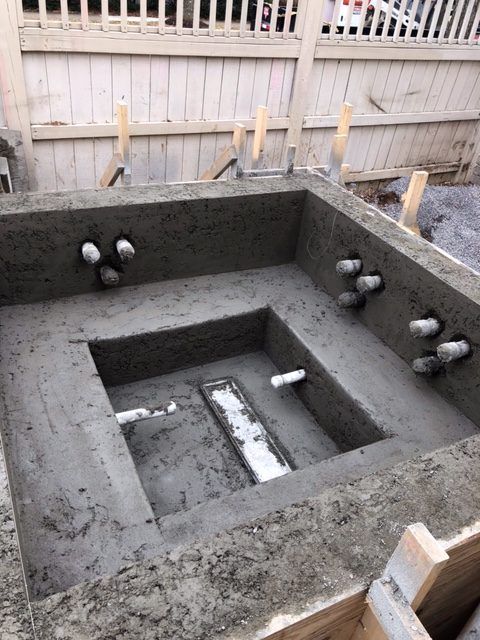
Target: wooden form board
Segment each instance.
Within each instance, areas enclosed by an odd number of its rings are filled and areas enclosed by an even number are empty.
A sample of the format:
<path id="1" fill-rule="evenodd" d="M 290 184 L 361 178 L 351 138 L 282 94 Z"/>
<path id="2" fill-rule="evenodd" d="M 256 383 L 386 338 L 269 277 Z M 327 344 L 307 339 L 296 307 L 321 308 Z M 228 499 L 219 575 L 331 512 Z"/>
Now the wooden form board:
<path id="1" fill-rule="evenodd" d="M 430 636 L 438 640 L 452 640 L 460 630 L 480 600 L 480 529 L 455 542 L 442 544 L 448 556 L 448 560 L 439 556 L 437 548 L 430 557 L 419 558 L 421 566 L 442 566 L 427 594 L 417 612 L 418 617 Z M 359 590 L 343 598 L 339 598 L 330 603 L 319 604 L 316 612 L 312 613 L 313 605 L 309 606 L 309 613 L 293 624 L 274 633 L 260 634 L 256 637 L 271 640 L 352 640 L 355 636 L 359 621 L 366 614 L 367 608 L 366 596 L 368 590 Z M 368 636 L 369 640 L 385 640 L 385 634 L 379 632 L 376 636 Z M 433 575 L 427 571 L 423 575 Z"/>

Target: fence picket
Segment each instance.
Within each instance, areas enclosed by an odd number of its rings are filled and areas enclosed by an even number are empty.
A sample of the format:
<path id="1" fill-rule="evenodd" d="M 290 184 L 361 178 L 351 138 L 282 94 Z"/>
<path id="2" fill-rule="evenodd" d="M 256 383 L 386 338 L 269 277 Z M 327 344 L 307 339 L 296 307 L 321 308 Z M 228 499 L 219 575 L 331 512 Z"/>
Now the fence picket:
<path id="1" fill-rule="evenodd" d="M 454 15 L 453 22 L 451 23 L 448 40 L 448 44 L 453 44 L 456 39 L 457 30 L 461 15 L 465 2 L 465 0 L 460 0 L 456 8 Z"/>
<path id="2" fill-rule="evenodd" d="M 159 0 L 158 7 L 158 30 L 160 34 L 164 34 L 165 32 L 165 0 Z"/>
<path id="3" fill-rule="evenodd" d="M 471 16 L 473 9 L 474 3 L 472 1 L 468 3 L 467 9 L 464 16 L 458 38 L 458 44 L 465 44 L 465 36 Z"/>
<path id="4" fill-rule="evenodd" d="M 182 35 L 183 31 L 183 14 L 184 4 L 183 0 L 177 0 L 176 7 L 176 31 L 177 35 Z"/>
<path id="5" fill-rule="evenodd" d="M 81 21 L 82 29 L 84 30 L 88 30 L 89 28 L 89 19 L 88 0 L 81 0 L 80 7 L 81 17 Z"/>
<path id="6" fill-rule="evenodd" d="M 127 4 L 127 0 L 121 0 L 120 3 L 120 13 L 121 31 L 123 32 L 127 32 L 128 25 Z"/>
<path id="7" fill-rule="evenodd" d="M 210 0 L 209 24 L 209 33 L 210 37 L 215 35 L 216 22 L 216 18 L 217 0 Z"/>
<path id="8" fill-rule="evenodd" d="M 276 30 L 278 18 L 278 16 L 279 0 L 273 0 L 271 12 L 270 28 L 269 37 L 272 38 L 276 37 Z"/>
<path id="9" fill-rule="evenodd" d="M 246 27 L 248 8 L 248 0 L 242 0 L 241 12 L 240 23 L 240 37 L 244 37 L 246 32 Z"/>
<path id="10" fill-rule="evenodd" d="M 147 31 L 147 0 L 140 0 L 140 29 L 141 33 L 146 33 Z"/>
<path id="11" fill-rule="evenodd" d="M 356 40 L 359 41 L 362 39 L 365 20 L 366 16 L 366 12 L 368 7 L 368 2 L 362 2 L 361 11 L 359 21 L 359 26 L 357 27 Z"/>
<path id="12" fill-rule="evenodd" d="M 254 29 L 255 35 L 256 36 L 260 35 L 261 31 L 262 14 L 263 10 L 263 2 L 260 0 L 258 0 L 257 5 L 255 20 L 255 25 Z"/>
<path id="13" fill-rule="evenodd" d="M 38 1 L 39 7 L 39 11 L 40 27 L 43 28 L 48 28 L 48 20 L 46 4 L 46 0 L 40 0 Z"/>
<path id="14" fill-rule="evenodd" d="M 432 0 L 426 0 L 422 10 L 422 14 L 416 40 L 417 43 L 420 43 L 422 41 L 426 23 L 430 9 Z"/>
<path id="15" fill-rule="evenodd" d="M 475 15 L 469 35 L 468 40 L 468 44 L 471 45 L 475 42 L 475 38 L 477 30 L 479 26 L 480 20 L 480 4 L 479 4 Z M 480 43 L 480 37 L 477 42 Z"/>
<path id="16" fill-rule="evenodd" d="M 347 40 L 350 33 L 351 22 L 354 9 L 355 5 L 355 0 L 349 0 L 347 15 L 343 31 L 343 40 Z"/>
<path id="17" fill-rule="evenodd" d="M 381 37 L 381 41 L 384 42 L 387 40 L 388 32 L 389 32 L 392 14 L 393 4 L 393 0 L 389 0 L 388 3 L 388 8 L 386 13 L 385 20 L 383 25 Z"/>
<path id="18" fill-rule="evenodd" d="M 443 43 L 445 34 L 450 20 L 450 15 L 452 11 L 454 0 L 448 0 L 448 1 L 443 18 L 439 33 L 438 40 L 439 44 Z"/>
<path id="19" fill-rule="evenodd" d="M 411 37 L 412 32 L 419 3 L 419 0 L 414 0 L 414 1 L 410 10 L 410 17 L 408 25 L 406 30 L 405 37 L 405 42 L 409 42 Z"/>
<path id="20" fill-rule="evenodd" d="M 433 43 L 435 36 L 435 31 L 437 26 L 440 13 L 442 6 L 442 2 L 439 0 L 437 0 L 429 29 L 427 40 L 428 43 Z"/>
<path id="21" fill-rule="evenodd" d="M 405 13 L 406 6 L 407 0 L 402 0 L 400 5 L 399 12 L 396 22 L 396 24 L 393 36 L 393 40 L 394 42 L 398 41 L 401 29 L 403 25 L 403 21 Z"/>
<path id="22" fill-rule="evenodd" d="M 233 4 L 233 0 L 227 0 L 225 6 L 225 14 L 224 33 L 227 37 L 231 35 L 232 18 Z"/>
<path id="23" fill-rule="evenodd" d="M 62 24 L 62 28 L 65 29 L 69 29 L 69 20 L 68 7 L 67 0 L 60 0 L 61 18 Z"/>
<path id="24" fill-rule="evenodd" d="M 336 32 L 338 24 L 338 19 L 343 2 L 343 0 L 335 0 L 335 5 L 334 9 L 331 23 L 330 27 L 329 36 L 330 39 L 334 39 L 336 35 Z"/>
<path id="25" fill-rule="evenodd" d="M 379 20 L 380 11 L 381 7 L 381 2 L 377 2 L 375 6 L 374 13 L 370 30 L 369 40 L 372 41 L 376 38 L 376 32 Z"/>
<path id="26" fill-rule="evenodd" d="M 283 38 L 287 38 L 289 35 L 291 23 L 293 8 L 293 0 L 287 0 L 285 16 L 284 22 L 283 33 Z"/>
<path id="27" fill-rule="evenodd" d="M 200 0 L 194 0 L 193 22 L 193 34 L 197 36 L 199 35 L 200 21 Z"/>

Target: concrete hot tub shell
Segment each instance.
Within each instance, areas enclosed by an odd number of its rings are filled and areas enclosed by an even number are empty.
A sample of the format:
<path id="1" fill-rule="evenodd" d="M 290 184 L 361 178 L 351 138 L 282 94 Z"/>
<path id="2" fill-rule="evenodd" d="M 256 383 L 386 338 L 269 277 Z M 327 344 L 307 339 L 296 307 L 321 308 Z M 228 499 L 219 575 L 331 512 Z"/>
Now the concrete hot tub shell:
<path id="1" fill-rule="evenodd" d="M 29 596 L 35 601 L 101 575 L 114 574 L 128 562 L 140 562 L 229 531 L 353 481 L 477 434 L 480 417 L 477 389 L 480 382 L 477 346 L 480 338 L 478 276 L 446 258 L 422 240 L 409 236 L 368 206 L 318 176 L 292 178 L 8 197 L 1 218 L 2 301 L 1 430 Z M 201 382 L 229 375 L 235 377 L 294 471 L 263 484 L 254 483 L 198 389 Z M 335 275 L 336 261 L 353 255 L 363 258 L 363 274 L 381 273 L 386 287 L 369 295 L 363 309 L 339 309 L 335 298 L 355 282 Z M 447 365 L 435 378 L 417 377 L 410 368 L 411 359 L 433 351 L 439 343 L 458 335 L 467 337 L 473 351 L 467 359 Z M 104 260 L 124 269 L 120 288 L 105 290 L 95 269 L 81 261 L 79 249 L 85 238 L 97 242 Z M 176 415 L 120 428 L 114 412 L 172 399 L 178 403 Z M 408 333 L 408 322 L 433 311 L 443 321 L 443 333 L 435 338 L 415 340 Z M 270 376 L 301 367 L 307 371 L 307 381 L 279 390 L 270 388 Z M 113 242 L 121 234 L 134 243 L 136 258 L 124 268 L 114 261 Z"/>

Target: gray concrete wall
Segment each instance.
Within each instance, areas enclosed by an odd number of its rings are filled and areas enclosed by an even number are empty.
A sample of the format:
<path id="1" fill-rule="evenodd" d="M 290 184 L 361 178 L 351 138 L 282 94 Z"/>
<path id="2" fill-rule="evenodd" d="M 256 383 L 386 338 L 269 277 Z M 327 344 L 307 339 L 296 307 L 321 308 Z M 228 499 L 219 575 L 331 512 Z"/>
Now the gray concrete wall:
<path id="1" fill-rule="evenodd" d="M 297 263 L 323 288 L 334 297 L 355 286 L 355 278 L 344 279 L 337 276 L 335 268 L 336 261 L 355 255 L 363 259 L 363 274 L 380 273 L 386 286 L 382 292 L 368 294 L 366 307 L 356 310 L 347 310 L 340 312 L 352 316 L 352 321 L 361 321 L 398 354 L 408 362 L 424 354 L 435 351 L 437 345 L 459 335 L 467 337 L 473 349 L 472 357 L 446 365 L 444 372 L 429 381 L 435 389 L 478 424 L 480 420 L 480 405 L 478 401 L 478 388 L 480 384 L 480 328 L 479 315 L 480 293 L 480 277 L 441 254 L 429 243 L 400 229 L 395 223 L 378 212 L 373 213 L 371 208 L 353 195 L 318 182 L 307 196 L 302 228 L 297 253 Z M 428 313 L 435 313 L 445 324 L 443 332 L 436 338 L 413 339 L 410 335 L 408 325 L 410 321 L 422 317 Z M 391 393 L 401 393 L 400 389 Z"/>
<path id="2" fill-rule="evenodd" d="M 104 261 L 122 271 L 121 285 L 125 285 L 282 264 L 293 260 L 305 193 L 304 186 L 292 179 L 277 182 L 253 181 L 188 185 L 133 187 L 120 190 L 99 190 L 3 197 L 0 218 L 0 304 L 25 303 L 95 291 L 103 288 L 96 269 L 80 260 L 81 243 L 87 239 L 97 242 Z M 132 241 L 136 250 L 135 260 L 124 268 L 114 254 L 114 240 L 123 234 Z"/>

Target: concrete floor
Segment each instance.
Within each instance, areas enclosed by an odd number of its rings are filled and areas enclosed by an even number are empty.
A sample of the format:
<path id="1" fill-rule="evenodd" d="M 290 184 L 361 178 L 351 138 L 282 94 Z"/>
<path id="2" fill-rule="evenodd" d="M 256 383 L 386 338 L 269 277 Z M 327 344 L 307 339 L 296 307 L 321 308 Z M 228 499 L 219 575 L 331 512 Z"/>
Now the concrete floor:
<path id="1" fill-rule="evenodd" d="M 264 352 L 255 352 L 158 377 L 106 389 L 116 412 L 135 407 L 161 405 L 171 399 L 177 403 L 177 414 L 164 418 L 159 418 L 126 426 L 123 431 L 142 483 L 156 516 L 160 517 L 172 512 L 189 509 L 212 498 L 218 498 L 253 484 L 251 477 L 238 456 L 220 424 L 208 406 L 199 388 L 206 381 L 231 376 L 240 384 L 253 408 L 274 441 L 294 469 L 299 469 L 339 454 L 341 450 L 324 431 L 291 388 L 273 389 L 270 383 L 270 377 L 280 372 Z"/>

